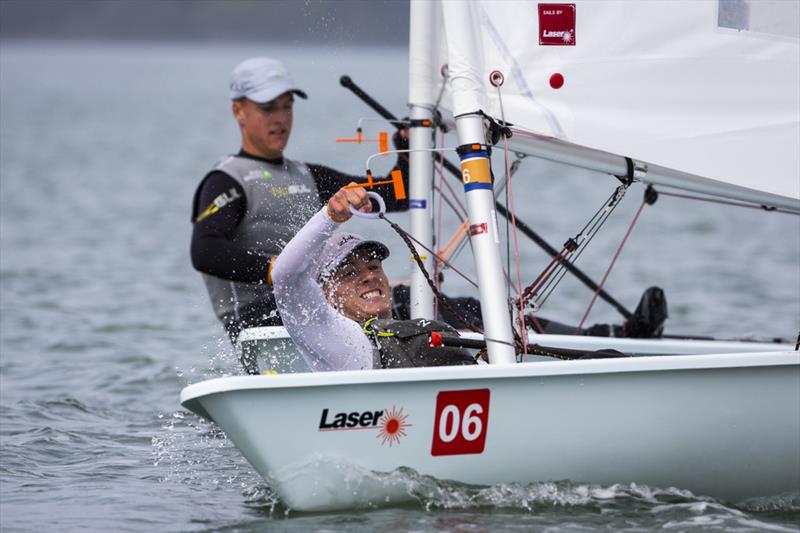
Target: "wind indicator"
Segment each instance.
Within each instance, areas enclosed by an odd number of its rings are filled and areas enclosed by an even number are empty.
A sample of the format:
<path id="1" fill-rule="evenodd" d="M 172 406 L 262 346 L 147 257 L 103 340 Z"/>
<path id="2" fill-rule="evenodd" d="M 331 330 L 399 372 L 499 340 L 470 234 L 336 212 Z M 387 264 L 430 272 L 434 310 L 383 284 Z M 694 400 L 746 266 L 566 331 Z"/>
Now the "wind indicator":
<path id="1" fill-rule="evenodd" d="M 377 139 L 367 139 L 363 138 L 362 128 L 358 126 L 356 133 L 356 137 L 352 138 L 337 138 L 336 143 L 354 143 L 358 144 L 372 142 L 377 142 L 379 146 L 379 153 L 383 156 L 388 155 L 388 132 L 384 131 L 380 131 Z"/>
<path id="2" fill-rule="evenodd" d="M 397 169 L 391 171 L 391 179 L 388 180 L 374 181 L 372 173 L 369 169 L 366 176 L 367 182 L 355 183 L 342 187 L 343 189 L 364 188 L 370 189 L 378 185 L 392 184 L 394 195 L 396 200 L 403 200 L 407 198 L 405 187 L 402 177 L 402 172 Z"/>

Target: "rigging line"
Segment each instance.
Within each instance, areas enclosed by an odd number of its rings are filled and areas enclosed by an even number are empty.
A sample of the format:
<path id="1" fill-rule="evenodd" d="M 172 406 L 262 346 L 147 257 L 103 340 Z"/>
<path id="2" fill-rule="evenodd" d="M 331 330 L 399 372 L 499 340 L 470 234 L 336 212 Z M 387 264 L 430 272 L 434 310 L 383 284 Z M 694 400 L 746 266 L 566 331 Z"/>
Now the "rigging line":
<path id="1" fill-rule="evenodd" d="M 400 129 L 406 125 L 408 121 L 406 120 L 380 118 L 379 118 L 361 117 L 357 122 L 357 128 L 362 128 L 364 122 L 387 122 L 393 125 L 397 128 Z"/>
<path id="2" fill-rule="evenodd" d="M 621 243 L 616 252 L 606 272 L 601 281 L 600 286 L 602 287 L 606 281 L 614 265 L 638 220 L 646 203 L 645 199 L 643 200 L 624 236 Z M 596 292 L 576 329 L 576 334 L 579 332 L 590 312 L 597 297 Z"/>
<path id="3" fill-rule="evenodd" d="M 453 254 L 443 254 L 447 257 L 458 255 L 463 248 L 461 239 L 466 237 L 466 227 L 459 227 L 454 233 L 447 245 L 442 250 L 446 250 L 455 244 L 450 245 L 457 240 L 459 241 L 458 250 Z M 522 221 L 516 220 L 517 225 L 520 226 L 522 232 L 533 240 L 538 244 L 535 238 L 540 238 L 534 232 L 532 236 L 525 231 L 532 232 Z M 495 204 L 497 211 L 501 213 L 508 223 L 510 218 L 510 214 L 504 206 L 495 200 Z M 469 218 L 465 211 L 460 212 L 454 208 L 452 204 L 449 204 L 451 208 L 460 219 L 465 220 Z M 518 159 L 511 164 L 511 176 L 514 176 L 520 165 L 520 160 Z M 447 181 L 441 181 L 454 196 L 455 194 Z M 502 189 L 505 190 L 505 183 L 509 180 L 503 179 L 503 184 Z M 444 194 L 443 188 L 437 189 L 434 184 L 434 189 L 439 191 Z M 445 201 L 449 201 L 450 197 L 446 195 L 444 197 Z M 543 242 L 540 246 L 548 246 Z M 443 179 L 443 171 L 440 175 Z M 463 207 L 459 201 L 459 206 Z M 590 287 L 594 289 L 595 285 Z M 457 194 L 455 199 L 457 202 Z"/>
<path id="4" fill-rule="evenodd" d="M 441 189 L 441 183 L 444 179 L 443 174 L 434 159 L 431 159 L 432 170 L 438 170 L 440 180 L 439 195 L 439 202 L 437 210 L 437 226 L 435 236 L 434 246 L 441 242 L 442 228 L 442 221 L 443 203 L 444 195 Z M 434 274 L 434 279 L 437 289 L 441 289 L 440 282 L 441 262 L 433 260 Z M 434 299 L 434 305 L 433 314 L 434 318 L 438 318 L 438 299 Z M 436 133 L 434 129 L 431 133 L 433 145 L 436 146 Z M 444 133 L 441 136 L 441 144 L 444 145 Z M 448 205 L 452 205 L 448 199 Z M 436 187 L 432 187 L 435 191 Z"/>
<path id="5" fill-rule="evenodd" d="M 526 224 L 522 220 L 518 219 L 516 221 L 518 229 L 527 237 L 535 243 L 551 257 L 555 257 L 559 252 L 551 246 Z M 566 262 L 562 264 L 566 270 L 572 274 L 587 287 L 594 291 L 597 290 L 598 285 L 572 263 Z M 630 318 L 632 314 L 627 308 L 615 299 L 603 289 L 601 288 L 599 296 L 613 307 L 626 318 Z M 505 207 L 498 203 L 496 205 L 498 212 L 505 217 L 508 218 L 510 214 Z"/>
<path id="6" fill-rule="evenodd" d="M 524 305 L 527 306 L 532 302 L 537 313 L 541 308 L 541 304 L 539 301 L 544 287 L 548 287 L 551 285 L 550 280 L 555 276 L 557 277 L 561 270 L 558 269 L 557 260 L 549 265 L 536 286 L 532 288 L 532 289 L 524 300 Z M 562 258 L 562 259 L 569 255 L 568 251 Z"/>
<path id="7" fill-rule="evenodd" d="M 497 204 L 497 199 L 505 192 L 506 184 L 507 180 L 505 176 L 502 176 L 501 179 L 498 179 L 495 184 L 495 201 Z M 518 170 L 521 163 L 521 159 L 515 159 L 510 168 L 510 175 L 513 177 Z"/>
<path id="8" fill-rule="evenodd" d="M 470 240 L 466 239 L 462 239 L 457 245 L 455 250 L 450 257 L 450 261 L 453 262 L 458 258 L 467 246 Z"/>
<path id="9" fill-rule="evenodd" d="M 379 217 L 386 221 L 398 234 L 405 243 L 411 252 L 416 263 L 434 294 L 441 302 L 461 323 L 469 329 L 478 333 L 482 333 L 482 329 L 467 319 L 452 306 L 444 297 L 441 292 L 437 289 L 415 247 L 412 242 L 412 240 L 424 248 L 430 253 L 435 254 L 435 252 L 431 251 L 398 225 L 387 218 L 382 212 Z"/>
<path id="10" fill-rule="evenodd" d="M 554 275 L 552 282 L 547 284 L 547 286 L 542 289 L 541 293 L 537 299 L 535 303 L 537 307 L 537 310 L 541 308 L 563 279 L 566 274 L 566 270 L 564 269 Z"/>
<path id="11" fill-rule="evenodd" d="M 526 287 L 522 294 L 523 301 L 526 303 L 537 294 L 535 292 L 537 287 L 543 280 L 550 276 L 551 272 L 555 266 L 565 255 L 566 248 L 563 248 L 556 257 L 552 258 L 552 260 L 530 285 Z"/>
<path id="12" fill-rule="evenodd" d="M 445 202 L 450 208 L 455 216 L 461 219 L 466 218 L 466 214 L 461 213 L 456 205 L 447 195 L 443 193 L 441 187 L 434 185 L 433 190 L 440 194 Z"/>
<path id="13" fill-rule="evenodd" d="M 442 82 L 437 99 L 432 109 L 435 115 L 438 111 L 447 83 L 449 79 L 449 71 L 446 66 L 442 68 L 441 73 L 443 79 Z"/>
<path id="14" fill-rule="evenodd" d="M 448 181 L 442 179 L 441 183 L 443 183 L 458 205 L 461 210 L 461 218 L 467 218 L 467 211 L 465 207 L 459 199 L 459 195 L 457 195 L 453 189 Z M 443 158 L 443 154 L 437 154 L 442 157 L 438 160 L 441 162 L 440 169 L 443 169 L 445 166 L 445 162 L 449 163 L 450 162 Z M 440 176 L 444 176 L 443 170 L 440 170 Z"/>
<path id="15" fill-rule="evenodd" d="M 473 331 L 482 334 L 482 329 L 467 319 L 453 307 L 435 286 L 429 274 L 412 241 L 414 241 L 431 254 L 438 257 L 436 253 L 425 246 L 398 225 L 387 218 L 384 213 L 380 213 L 379 217 L 387 222 L 398 234 L 405 243 L 411 252 L 413 258 L 426 280 L 430 288 L 443 305 L 448 308 L 455 318 L 457 318 L 464 326 Z M 512 333 L 515 340 L 515 346 L 522 345 L 524 341 L 518 332 L 512 328 Z M 469 282 L 478 287 L 475 283 L 450 264 L 449 267 L 462 276 Z"/>
<path id="16" fill-rule="evenodd" d="M 510 184 L 510 174 L 508 164 L 508 156 L 507 139 L 506 142 L 504 160 L 506 173 L 505 173 L 503 186 L 506 196 L 506 205 L 511 205 L 511 219 L 506 218 L 506 256 L 507 260 L 506 273 L 506 277 L 509 283 L 507 285 L 507 299 L 511 301 L 511 288 L 513 284 L 510 282 L 511 262 L 510 241 L 509 234 L 510 225 L 513 225 L 514 212 L 513 205 L 510 200 L 511 189 Z M 502 74 L 500 74 L 500 79 L 497 84 L 490 76 L 490 83 L 496 87 L 497 91 L 502 123 L 505 128 L 506 124 L 501 92 L 502 80 Z M 519 256 L 518 249 L 515 249 L 516 255 L 517 274 L 519 279 L 519 265 L 518 260 Z M 521 277 L 520 282 L 517 288 L 518 294 L 521 299 Z M 497 196 L 500 191 L 495 192 L 495 204 Z M 526 331 L 523 326 L 520 331 Z M 491 76 L 494 76 L 494 71 Z"/>
<path id="17" fill-rule="evenodd" d="M 406 155 L 412 152 L 442 152 L 449 151 L 456 152 L 455 148 L 442 147 L 440 148 L 427 148 L 403 149 L 389 150 L 372 154 L 366 159 L 365 167 L 367 173 L 371 173 L 370 164 L 371 160 L 377 157 L 384 156 L 391 154 Z"/>
<path id="18" fill-rule="evenodd" d="M 586 245 L 598 228 L 598 225 L 608 213 L 607 207 L 611 204 L 616 192 L 606 200 L 574 238 L 570 238 L 559 253 L 536 279 L 532 284 L 527 287 L 524 294 L 526 302 L 531 299 L 537 296 L 539 291 L 547 282 L 554 273 L 559 271 L 559 267 L 555 266 L 556 263 L 560 263 L 562 268 L 565 263 L 569 261 L 569 257 Z M 570 244 L 574 247 L 570 251 Z"/>
<path id="19" fill-rule="evenodd" d="M 511 209 L 511 225 L 513 230 L 514 252 L 517 275 L 517 292 L 519 300 L 520 331 L 523 335 L 527 330 L 525 322 L 524 303 L 522 297 L 522 290 L 521 271 L 519 247 L 516 226 L 514 200 L 512 185 L 512 178 L 509 160 L 508 139 L 504 135 L 504 155 L 506 171 L 507 195 L 509 205 Z M 527 359 L 527 342 L 523 342 L 523 353 Z M 498 86 L 498 94 L 501 92 Z M 505 124 L 504 116 L 503 123 Z"/>
<path id="20" fill-rule="evenodd" d="M 573 265 L 578 259 L 605 222 L 609 218 L 611 211 L 604 211 L 599 218 L 596 219 L 588 231 L 583 231 L 574 237 L 572 241 L 577 244 L 576 248 L 565 255 L 565 261 L 560 264 L 558 270 L 554 274 L 558 279 L 558 283 L 564 277 L 558 275 L 562 271 L 566 271 L 565 265 L 569 264 Z M 551 277 L 549 283 L 542 282 L 543 287 L 538 287 L 537 293 L 544 293 L 556 278 Z"/>
<path id="21" fill-rule="evenodd" d="M 344 75 L 340 77 L 340 84 L 352 92 L 378 114 L 394 124 L 397 129 L 402 129 L 394 122 L 398 119 L 351 80 L 350 76 Z M 557 254 L 556 250 L 545 241 L 531 228 L 521 220 L 517 220 L 517 225 L 522 232 L 553 258 Z M 597 284 L 577 267 L 570 265 L 565 265 L 569 272 L 576 276 L 584 285 L 593 290 L 597 289 Z M 633 314 L 601 288 L 599 296 L 615 308 L 626 318 L 630 318 Z M 454 178 L 460 181 L 461 177 L 461 171 L 440 153 L 434 156 L 438 157 L 441 164 Z M 496 203 L 497 211 L 507 218 L 510 214 L 502 205 Z M 445 79 L 440 90 L 440 101 L 446 85 L 447 71 L 442 73 Z M 532 136 L 529 132 L 518 129 L 518 133 L 524 136 Z M 433 112 L 438 112 L 438 100 Z"/>
<path id="22" fill-rule="evenodd" d="M 727 205 L 738 207 L 763 210 L 765 211 L 800 216 L 800 212 L 796 212 L 778 208 L 774 208 L 761 205 L 755 205 L 727 200 L 690 195 L 663 191 L 662 189 L 657 192 L 662 195 L 694 200 L 702 201 Z"/>
<path id="23" fill-rule="evenodd" d="M 451 269 L 476 288 L 478 288 L 478 284 L 452 265 L 453 264 L 423 244 L 412 235 L 404 230 L 398 225 L 390 220 L 382 213 L 380 217 L 388 222 L 397 232 L 414 242 L 437 259 L 441 261 Z"/>
<path id="24" fill-rule="evenodd" d="M 535 243 L 541 247 L 550 257 L 554 257 L 558 254 L 557 250 L 550 245 L 529 226 L 522 221 L 518 219 L 516 224 L 522 232 Z M 615 308 L 624 318 L 629 319 L 633 313 L 603 289 L 602 288 L 598 295 L 604 300 Z M 570 264 L 565 264 L 565 268 L 574 275 L 587 287 L 591 290 L 597 290 L 598 285 L 581 270 L 575 266 Z M 452 163 L 441 154 L 435 154 L 442 162 L 445 169 L 456 179 L 460 180 L 460 170 Z M 496 202 L 495 205 L 498 212 L 503 216 L 507 218 L 511 215 L 506 208 L 500 204 Z"/>
<path id="25" fill-rule="evenodd" d="M 527 295 L 525 302 L 534 298 L 539 309 L 547 298 L 542 299 L 542 293 L 547 292 L 548 298 L 559 281 L 563 280 L 563 275 L 558 275 L 566 269 L 566 264 L 574 264 L 611 214 L 619 203 L 627 189 L 627 185 L 620 185 L 615 190 L 593 216 L 580 232 L 566 243 L 560 254 L 563 254 L 563 258 L 557 262 L 561 264 L 556 268 L 552 268 L 553 262 L 546 268 L 547 276 L 541 276 L 526 291 Z M 570 242 L 576 247 L 569 251 Z"/>
<path id="26" fill-rule="evenodd" d="M 511 262 L 510 239 L 510 222 L 508 218 L 506 218 L 505 228 L 506 232 L 505 236 L 506 238 L 506 270 L 509 271 L 511 270 L 510 260 Z M 507 299 L 511 300 L 511 285 L 509 284 L 507 288 Z M 505 190 L 506 200 L 506 204 L 510 203 L 509 202 L 509 190 L 507 189 Z"/>
<path id="27" fill-rule="evenodd" d="M 577 240 L 580 237 L 584 237 L 594 231 L 599 221 L 608 214 L 609 210 L 614 208 L 613 207 L 618 203 L 620 191 L 626 185 L 619 185 L 609 197 L 594 214 L 580 231 L 576 237 Z"/>
<path id="28" fill-rule="evenodd" d="M 576 262 L 591 242 L 619 204 L 627 189 L 628 185 L 621 185 L 614 194 L 614 198 L 612 202 L 604 212 L 603 216 L 593 228 L 593 232 L 582 242 L 571 260 L 572 263 Z M 547 296 L 539 299 L 538 303 L 540 308 L 556 287 L 558 282 L 547 292 Z M 602 290 L 602 282 L 595 291 L 595 295 L 599 295 L 599 291 Z M 558 279 L 559 283 L 563 278 L 563 273 Z"/>
<path id="29" fill-rule="evenodd" d="M 459 247 L 462 242 L 461 235 L 466 232 L 469 224 L 467 219 L 465 218 L 456 230 L 451 238 L 444 246 L 439 249 L 439 255 L 446 259 L 450 259 L 455 249 Z"/>

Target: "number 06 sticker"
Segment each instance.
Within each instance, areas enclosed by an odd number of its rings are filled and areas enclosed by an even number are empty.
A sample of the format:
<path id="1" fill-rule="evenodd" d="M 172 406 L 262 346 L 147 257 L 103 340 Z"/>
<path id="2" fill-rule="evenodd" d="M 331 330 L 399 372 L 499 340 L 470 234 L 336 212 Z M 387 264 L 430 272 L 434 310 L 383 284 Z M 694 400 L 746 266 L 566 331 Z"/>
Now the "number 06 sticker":
<path id="1" fill-rule="evenodd" d="M 437 396 L 431 453 L 434 456 L 473 454 L 481 454 L 484 450 L 488 425 L 490 394 L 489 389 L 476 389 L 472 390 L 450 391 L 440 392 Z"/>

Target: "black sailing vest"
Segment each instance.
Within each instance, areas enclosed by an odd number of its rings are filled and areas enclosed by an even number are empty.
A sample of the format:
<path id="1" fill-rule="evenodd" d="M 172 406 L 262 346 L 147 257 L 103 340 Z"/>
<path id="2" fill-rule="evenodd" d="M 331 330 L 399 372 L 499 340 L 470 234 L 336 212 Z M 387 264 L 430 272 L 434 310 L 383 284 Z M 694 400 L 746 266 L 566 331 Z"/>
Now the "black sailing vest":
<path id="1" fill-rule="evenodd" d="M 244 189 L 247 206 L 246 213 L 230 238 L 236 245 L 264 258 L 265 263 L 271 256 L 278 255 L 286 244 L 322 206 L 315 180 L 306 165 L 284 158 L 282 164 L 276 164 L 246 157 L 231 155 L 216 165 L 213 171 L 221 171 L 229 175 Z M 240 309 L 255 303 L 272 299 L 272 288 L 265 279 L 257 283 L 240 282 L 223 279 L 204 273 L 203 277 L 217 317 L 232 313 L 238 315 Z M 200 209 L 204 206 L 195 206 Z"/>
<path id="2" fill-rule="evenodd" d="M 363 325 L 364 331 L 372 341 L 374 346 L 374 359 L 373 368 L 401 368 L 433 366 L 467 365 L 476 363 L 475 359 L 464 349 L 452 347 L 431 347 L 429 343 L 430 333 L 435 332 L 453 334 L 457 335 L 457 331 L 446 323 L 424 319 L 399 320 L 389 319 L 371 319 Z"/>

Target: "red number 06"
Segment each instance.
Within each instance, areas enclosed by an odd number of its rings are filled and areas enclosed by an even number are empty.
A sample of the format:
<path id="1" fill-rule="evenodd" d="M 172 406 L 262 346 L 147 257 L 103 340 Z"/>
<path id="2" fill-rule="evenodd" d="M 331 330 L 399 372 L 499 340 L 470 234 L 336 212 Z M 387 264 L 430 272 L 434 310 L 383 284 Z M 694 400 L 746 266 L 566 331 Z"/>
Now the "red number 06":
<path id="1" fill-rule="evenodd" d="M 459 391 L 442 391 L 437 396 L 436 411 L 431 452 L 433 456 L 467 454 L 480 454 L 484 451 L 488 421 L 490 393 L 488 389 L 478 389 Z"/>

